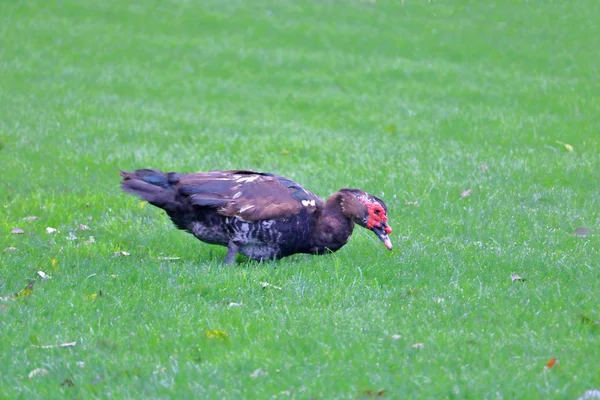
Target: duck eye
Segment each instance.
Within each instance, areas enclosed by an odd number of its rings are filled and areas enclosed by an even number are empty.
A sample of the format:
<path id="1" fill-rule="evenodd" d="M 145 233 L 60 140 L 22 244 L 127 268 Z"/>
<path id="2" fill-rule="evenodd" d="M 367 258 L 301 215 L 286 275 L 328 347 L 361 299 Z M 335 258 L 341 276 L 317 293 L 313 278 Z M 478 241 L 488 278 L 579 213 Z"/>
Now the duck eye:
<path id="1" fill-rule="evenodd" d="M 377 209 L 373 212 L 377 215 L 381 214 L 380 213 L 380 210 L 378 209 Z"/>

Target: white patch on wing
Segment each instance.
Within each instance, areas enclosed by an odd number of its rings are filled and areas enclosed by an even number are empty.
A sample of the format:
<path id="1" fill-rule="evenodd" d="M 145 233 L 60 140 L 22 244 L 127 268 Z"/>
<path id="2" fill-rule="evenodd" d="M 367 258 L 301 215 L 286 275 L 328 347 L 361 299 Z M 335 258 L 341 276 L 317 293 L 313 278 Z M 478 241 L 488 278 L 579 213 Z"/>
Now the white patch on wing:
<path id="1" fill-rule="evenodd" d="M 241 190 L 240 192 L 235 193 L 232 198 L 235 199 L 241 196 L 242 194 Z"/>
<path id="2" fill-rule="evenodd" d="M 254 176 L 246 177 L 242 177 L 237 179 L 236 182 L 241 183 L 246 182 L 244 183 L 252 182 L 260 177 L 257 175 Z"/>
<path id="3" fill-rule="evenodd" d="M 240 209 L 239 212 L 242 213 L 247 210 L 256 206 L 252 205 L 249 205 L 247 206 L 246 206 Z"/>
<path id="4" fill-rule="evenodd" d="M 316 203 L 315 200 L 302 200 L 301 202 L 304 207 L 308 207 L 309 205 L 313 207 L 317 204 Z"/>

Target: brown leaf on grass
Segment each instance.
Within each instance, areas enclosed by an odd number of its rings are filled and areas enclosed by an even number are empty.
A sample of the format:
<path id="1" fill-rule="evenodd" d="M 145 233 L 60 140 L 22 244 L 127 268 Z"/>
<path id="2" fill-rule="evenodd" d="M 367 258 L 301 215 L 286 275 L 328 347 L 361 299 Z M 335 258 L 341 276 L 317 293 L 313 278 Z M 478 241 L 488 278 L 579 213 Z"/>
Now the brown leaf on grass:
<path id="1" fill-rule="evenodd" d="M 578 315 L 582 323 L 583 324 L 595 326 L 600 326 L 600 321 L 591 319 L 585 315 L 581 314 Z"/>
<path id="2" fill-rule="evenodd" d="M 131 255 L 131 253 L 124 251 L 116 251 L 118 252 L 114 252 L 113 255 L 119 257 L 119 256 L 126 257 Z"/>
<path id="3" fill-rule="evenodd" d="M 470 188 L 463 191 L 462 191 L 460 195 L 462 199 L 463 199 L 470 196 L 472 192 L 472 189 Z"/>
<path id="4" fill-rule="evenodd" d="M 204 332 L 205 337 L 209 339 L 218 339 L 223 341 L 227 339 L 229 335 L 225 332 L 221 330 L 215 329 L 213 330 L 209 330 Z"/>
<path id="5" fill-rule="evenodd" d="M 421 349 L 425 347 L 424 343 L 416 343 L 411 346 L 412 348 Z"/>
<path id="6" fill-rule="evenodd" d="M 9 247 L 8 247 L 3 250 L 4 253 L 9 252 L 19 251 L 18 250 L 16 247 L 11 247 L 13 246 Z"/>
<path id="7" fill-rule="evenodd" d="M 385 390 L 383 389 L 379 390 L 367 390 L 363 392 L 363 396 L 370 397 L 383 397 L 385 394 Z"/>
<path id="8" fill-rule="evenodd" d="M 49 374 L 49 371 L 43 368 L 37 368 L 33 370 L 27 376 L 31 379 L 37 376 L 44 376 Z"/>
<path id="9" fill-rule="evenodd" d="M 15 297 L 19 297 L 21 298 L 29 296 L 33 293 L 33 289 L 35 282 L 35 280 L 31 280 L 25 288 L 16 293 L 15 292 Z"/>
<path id="10" fill-rule="evenodd" d="M 20 228 L 15 228 L 11 230 L 11 234 L 24 234 L 24 230 Z"/>
<path id="11" fill-rule="evenodd" d="M 60 386 L 63 387 L 65 386 L 70 387 L 74 387 L 75 385 L 72 379 L 68 378 L 61 382 Z"/>
<path id="12" fill-rule="evenodd" d="M 86 299 L 91 300 L 96 300 L 98 298 L 103 296 L 102 290 L 100 290 L 96 293 L 93 293 L 85 296 Z"/>
<path id="13" fill-rule="evenodd" d="M 585 227 L 579 227 L 574 230 L 573 235 L 581 238 L 585 238 L 591 235 L 591 230 Z"/>
<path id="14" fill-rule="evenodd" d="M 556 365 L 557 361 L 556 357 L 553 357 L 547 362 L 545 367 L 548 369 L 552 368 Z"/>
<path id="15" fill-rule="evenodd" d="M 511 277 L 512 282 L 518 281 L 523 282 L 526 280 L 519 275 L 515 273 L 513 273 L 512 272 Z"/>
<path id="16" fill-rule="evenodd" d="M 565 149 L 569 152 L 573 152 L 574 151 L 574 147 L 571 145 L 570 144 L 559 141 L 556 141 L 556 143 L 563 145 Z"/>

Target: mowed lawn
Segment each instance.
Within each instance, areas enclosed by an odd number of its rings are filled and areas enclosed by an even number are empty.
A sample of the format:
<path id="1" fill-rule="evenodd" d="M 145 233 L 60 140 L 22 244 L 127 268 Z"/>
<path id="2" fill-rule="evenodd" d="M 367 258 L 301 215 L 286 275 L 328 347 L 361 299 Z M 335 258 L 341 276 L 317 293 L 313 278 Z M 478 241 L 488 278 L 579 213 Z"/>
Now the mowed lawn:
<path id="1" fill-rule="evenodd" d="M 221 1 L 13 0 L 0 3 L 0 398 L 149 399 L 355 399 L 380 397 L 398 399 L 573 399 L 600 387 L 600 5 L 597 1 L 284 1 Z M 207 245 L 175 229 L 161 211 L 120 192 L 118 171 L 146 167 L 175 171 L 246 168 L 272 172 L 292 178 L 323 197 L 342 187 L 358 187 L 386 200 L 395 249 L 390 253 L 372 233 L 357 227 L 350 243 L 332 256 L 293 256 L 278 262 L 254 263 L 239 257 L 236 267 L 221 266 L 226 249 Z"/>

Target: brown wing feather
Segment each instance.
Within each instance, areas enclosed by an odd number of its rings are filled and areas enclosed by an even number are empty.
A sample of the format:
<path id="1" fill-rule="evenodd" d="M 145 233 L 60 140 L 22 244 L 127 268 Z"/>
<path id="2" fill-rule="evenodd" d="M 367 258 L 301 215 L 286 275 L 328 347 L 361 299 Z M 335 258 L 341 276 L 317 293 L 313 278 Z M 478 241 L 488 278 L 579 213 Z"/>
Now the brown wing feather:
<path id="1" fill-rule="evenodd" d="M 246 170 L 233 170 L 229 171 L 214 171 L 181 175 L 176 186 L 177 192 L 195 206 L 216 208 L 217 212 L 222 215 L 231 217 L 236 216 L 248 221 L 252 221 L 284 218 L 299 212 L 304 208 L 309 212 L 313 212 L 324 204 L 322 199 L 305 189 L 295 182 L 280 176 Z"/>

